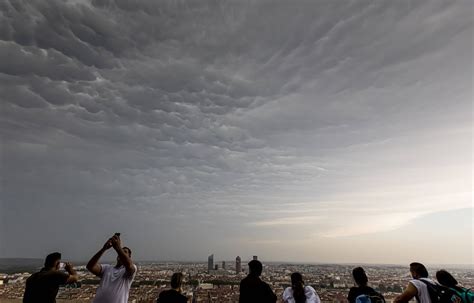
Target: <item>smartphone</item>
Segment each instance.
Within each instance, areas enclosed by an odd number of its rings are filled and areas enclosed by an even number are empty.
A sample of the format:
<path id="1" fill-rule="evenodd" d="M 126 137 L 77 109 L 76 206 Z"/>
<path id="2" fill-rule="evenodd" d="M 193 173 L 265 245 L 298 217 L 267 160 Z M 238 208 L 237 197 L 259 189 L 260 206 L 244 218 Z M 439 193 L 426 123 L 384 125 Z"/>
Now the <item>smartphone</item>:
<path id="1" fill-rule="evenodd" d="M 59 266 L 59 270 L 65 270 L 65 265 L 67 265 L 63 262 L 60 262 Z"/>
<path id="2" fill-rule="evenodd" d="M 115 236 L 120 237 L 121 234 L 119 233 L 115 233 Z"/>

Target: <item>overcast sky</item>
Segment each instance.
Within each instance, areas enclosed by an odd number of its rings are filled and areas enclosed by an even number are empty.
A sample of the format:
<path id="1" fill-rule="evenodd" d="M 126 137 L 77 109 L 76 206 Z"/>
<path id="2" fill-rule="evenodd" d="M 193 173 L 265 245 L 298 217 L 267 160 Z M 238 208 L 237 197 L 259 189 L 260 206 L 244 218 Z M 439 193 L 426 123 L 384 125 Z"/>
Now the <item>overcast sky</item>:
<path id="1" fill-rule="evenodd" d="M 405 263 L 412 262 L 473 264 L 472 140 L 473 26 L 473 0 L 295 1 L 206 1 L 48 0 L 41 1 L 9 0 L 0 2 L 1 193 L 0 210 L 0 257 L 43 257 L 51 251 L 62 251 L 64 259 L 87 260 L 113 232 L 121 232 L 124 243 L 132 248 L 136 260 L 205 260 L 213 252 L 217 261 L 258 255 L 261 260 L 328 262 Z"/>

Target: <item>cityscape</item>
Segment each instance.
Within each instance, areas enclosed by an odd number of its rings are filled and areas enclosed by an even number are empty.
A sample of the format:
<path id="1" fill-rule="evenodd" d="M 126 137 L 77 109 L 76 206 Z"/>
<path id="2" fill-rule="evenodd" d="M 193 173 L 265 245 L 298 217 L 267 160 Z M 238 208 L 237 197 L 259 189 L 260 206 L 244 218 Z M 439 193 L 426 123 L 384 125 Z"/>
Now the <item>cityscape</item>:
<path id="1" fill-rule="evenodd" d="M 212 253 L 206 262 L 136 262 L 139 268 L 130 292 L 129 302 L 136 303 L 142 303 L 155 302 L 160 292 L 170 288 L 170 276 L 175 272 L 182 272 L 186 277 L 183 291 L 189 302 L 218 303 L 231 303 L 238 302 L 239 296 L 239 284 L 248 271 L 247 264 L 249 260 L 243 260 L 239 255 L 233 260 L 218 260 Z M 319 295 L 322 302 L 347 302 L 347 295 L 350 287 L 355 286 L 351 274 L 352 269 L 361 264 L 304 264 L 267 262 L 260 260 L 265 265 L 261 279 L 269 283 L 278 298 L 278 302 L 283 302 L 281 299 L 284 288 L 290 286 L 289 277 L 292 272 L 299 272 L 303 274 L 306 284 L 314 287 Z M 392 302 L 394 298 L 402 292 L 410 278 L 408 266 L 396 265 L 368 265 L 363 265 L 369 277 L 369 284 L 384 295 L 387 302 Z M 99 283 L 99 279 L 93 275 L 82 264 L 76 267 L 80 277 L 80 282 L 67 287 L 61 287 L 58 296 L 58 302 L 69 302 L 84 303 L 92 301 Z M 3 273 L 0 267 L 0 302 L 9 303 L 21 302 L 23 296 L 25 281 L 33 272 L 17 272 Z M 437 266 L 429 266 L 430 275 L 434 276 L 435 271 L 444 268 L 449 270 L 464 287 L 472 288 L 474 284 L 474 273 L 471 268 L 458 266 L 445 267 Z M 259 256 L 253 256 L 249 259 L 259 260 Z"/>

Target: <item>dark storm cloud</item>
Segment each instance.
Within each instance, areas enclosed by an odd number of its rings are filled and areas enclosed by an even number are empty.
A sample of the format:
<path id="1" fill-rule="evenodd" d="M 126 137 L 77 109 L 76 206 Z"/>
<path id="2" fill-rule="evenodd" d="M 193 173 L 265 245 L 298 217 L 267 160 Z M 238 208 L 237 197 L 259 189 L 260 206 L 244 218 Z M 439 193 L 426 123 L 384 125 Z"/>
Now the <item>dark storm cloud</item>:
<path id="1" fill-rule="evenodd" d="M 2 224 L 18 231 L 14 234 L 2 232 L 0 255 L 37 255 L 54 246 L 53 240 L 43 239 L 44 247 L 27 254 L 18 239 L 33 239 L 49 233 L 61 248 L 72 254 L 66 234 L 75 233 L 81 243 L 98 228 L 90 240 L 99 242 L 103 235 L 127 225 L 129 237 L 150 238 L 155 242 L 171 241 L 171 225 L 189 246 L 170 245 L 168 250 L 154 244 L 139 257 L 176 256 L 176 248 L 189 249 L 202 241 L 194 253 L 206 255 L 214 237 L 240 238 L 251 227 L 262 227 L 255 237 L 269 237 L 267 226 L 307 224 L 313 220 L 321 234 L 341 235 L 341 219 L 334 212 L 337 205 L 346 205 L 355 189 L 369 188 L 374 176 L 382 176 L 383 159 L 401 143 L 426 152 L 431 143 L 421 138 L 433 138 L 432 127 L 463 130 L 437 139 L 453 138 L 453 146 L 460 146 L 468 119 L 470 76 L 472 20 L 469 1 L 374 1 L 296 1 L 123 1 L 99 0 L 95 1 L 7 1 L 0 4 L 0 68 L 2 159 Z M 375 230 L 387 230 L 405 221 L 391 218 L 390 223 L 377 225 Z M 417 161 L 407 156 L 405 163 L 402 150 L 392 159 L 408 166 Z M 195 227 L 213 237 L 194 237 Z M 277 210 L 286 208 L 292 217 L 281 217 Z M 81 258 L 86 250 L 77 246 L 76 258 Z M 308 213 L 300 214 L 296 205 L 304 205 Z M 336 206 L 316 208 L 330 200 Z M 142 249 L 144 241 L 128 239 Z M 442 160 L 439 154 L 426 167 Z M 192 251 L 177 256 L 191 259 Z M 331 215 L 336 219 L 328 223 L 323 218 Z M 216 247 L 216 251 L 229 252 L 224 247 Z M 65 233 L 56 230 L 67 225 Z M 444 210 L 442 202 L 434 208 Z"/>

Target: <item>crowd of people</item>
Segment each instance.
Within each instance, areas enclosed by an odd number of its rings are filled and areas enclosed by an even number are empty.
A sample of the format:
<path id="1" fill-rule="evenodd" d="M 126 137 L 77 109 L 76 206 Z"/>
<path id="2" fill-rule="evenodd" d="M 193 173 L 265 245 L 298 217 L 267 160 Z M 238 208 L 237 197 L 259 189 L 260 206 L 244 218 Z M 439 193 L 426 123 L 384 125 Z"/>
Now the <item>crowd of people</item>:
<path id="1" fill-rule="evenodd" d="M 114 234 L 90 260 L 86 266 L 89 271 L 100 278 L 100 283 L 92 303 L 128 303 L 129 292 L 137 271 L 137 267 L 131 259 L 132 253 L 130 248 L 122 246 L 120 234 Z M 394 303 L 402 303 L 409 302 L 414 298 L 420 303 L 474 303 L 474 296 L 473 290 L 462 287 L 452 275 L 445 270 L 441 270 L 436 273 L 436 281 L 429 278 L 427 269 L 423 264 L 415 262 L 410 264 L 410 272 L 412 277 L 403 293 L 396 298 Z M 77 282 L 79 277 L 72 264 L 61 262 L 61 254 L 56 252 L 46 256 L 43 269 L 27 278 L 23 303 L 54 303 L 60 286 Z M 263 270 L 262 262 L 253 260 L 248 263 L 249 273 L 240 283 L 240 290 L 239 303 L 275 303 L 278 299 L 271 287 L 260 278 Z M 347 299 L 349 303 L 386 303 L 383 295 L 369 286 L 369 281 L 366 273 L 362 267 L 357 267 L 351 272 L 356 286 L 350 289 Z M 285 289 L 281 299 L 286 303 L 321 303 L 320 298 L 314 288 L 305 284 L 301 273 L 296 272 L 291 274 L 291 286 Z M 174 273 L 171 278 L 171 289 L 161 292 L 156 303 L 188 303 L 187 297 L 182 294 L 183 273 Z M 116 265 L 100 264 L 99 261 L 103 254 L 112 247 L 117 252 Z"/>

